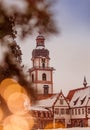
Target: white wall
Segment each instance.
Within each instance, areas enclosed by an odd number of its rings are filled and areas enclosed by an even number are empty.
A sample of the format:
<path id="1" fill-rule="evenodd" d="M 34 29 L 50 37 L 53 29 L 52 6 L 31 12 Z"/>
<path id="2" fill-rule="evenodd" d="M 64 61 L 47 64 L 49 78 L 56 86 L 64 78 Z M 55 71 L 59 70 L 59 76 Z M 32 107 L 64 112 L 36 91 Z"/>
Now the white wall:
<path id="1" fill-rule="evenodd" d="M 74 108 L 74 114 L 72 114 L 72 108 L 71 111 L 71 117 L 72 119 L 85 118 L 86 116 L 85 117 L 86 112 L 85 114 L 85 107 L 84 110 L 84 114 L 82 114 L 82 108 L 80 108 L 80 115 L 79 113 L 78 115 L 78 110 L 79 108 Z M 77 114 L 75 114 L 75 109 L 77 110 Z"/>
<path id="2" fill-rule="evenodd" d="M 45 73 L 47 78 L 47 81 L 51 81 L 51 71 L 45 71 L 47 70 L 43 71 L 45 70 L 41 71 L 39 69 L 38 74 L 38 80 L 42 80 L 42 74 Z"/>
<path id="3" fill-rule="evenodd" d="M 45 84 L 37 84 L 38 92 L 38 93 L 43 94 L 44 90 L 43 85 Z M 51 93 L 51 89 L 52 85 L 50 83 L 49 85 L 49 93 Z M 46 85 L 47 85 L 47 84 L 46 83 Z"/>
<path id="4" fill-rule="evenodd" d="M 90 119 L 88 119 L 88 125 L 90 128 Z"/>

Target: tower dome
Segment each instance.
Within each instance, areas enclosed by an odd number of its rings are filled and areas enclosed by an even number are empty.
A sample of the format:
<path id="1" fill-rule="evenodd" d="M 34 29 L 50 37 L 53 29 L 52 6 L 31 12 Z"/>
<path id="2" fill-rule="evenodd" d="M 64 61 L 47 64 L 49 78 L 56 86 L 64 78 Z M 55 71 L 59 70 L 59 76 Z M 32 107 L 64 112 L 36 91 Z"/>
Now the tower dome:
<path id="1" fill-rule="evenodd" d="M 34 49 L 32 52 L 32 58 L 40 57 L 44 57 L 49 59 L 49 51 L 48 50 L 43 48 L 44 49 Z"/>
<path id="2" fill-rule="evenodd" d="M 40 57 L 44 57 L 48 59 L 49 59 L 49 50 L 45 48 L 45 41 L 44 43 L 45 39 L 44 37 L 40 32 L 39 34 L 36 38 L 36 47 L 32 52 L 32 58 Z"/>
<path id="3" fill-rule="evenodd" d="M 44 37 L 40 32 L 36 39 L 36 47 L 43 46 L 41 47 L 45 47 L 44 43 L 45 39 Z"/>

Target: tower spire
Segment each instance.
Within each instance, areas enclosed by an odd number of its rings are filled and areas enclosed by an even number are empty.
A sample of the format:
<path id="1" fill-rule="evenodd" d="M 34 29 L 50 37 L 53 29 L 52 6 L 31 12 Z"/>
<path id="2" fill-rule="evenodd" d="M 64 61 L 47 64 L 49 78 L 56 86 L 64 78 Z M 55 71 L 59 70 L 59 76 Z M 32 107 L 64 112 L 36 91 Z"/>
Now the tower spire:
<path id="1" fill-rule="evenodd" d="M 84 75 L 84 79 L 83 84 L 85 88 L 87 85 L 86 77 Z"/>

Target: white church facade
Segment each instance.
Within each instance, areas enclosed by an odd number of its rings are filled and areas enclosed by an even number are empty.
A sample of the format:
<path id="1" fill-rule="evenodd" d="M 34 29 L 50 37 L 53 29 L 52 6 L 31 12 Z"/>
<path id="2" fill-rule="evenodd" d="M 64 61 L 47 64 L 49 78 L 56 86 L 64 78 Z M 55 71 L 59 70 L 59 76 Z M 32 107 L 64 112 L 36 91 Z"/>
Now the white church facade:
<path id="1" fill-rule="evenodd" d="M 49 50 L 45 48 L 45 41 L 44 37 L 40 34 L 41 35 L 37 36 L 36 41 L 36 47 L 32 52 L 32 68 L 29 69 L 29 72 L 31 76 L 33 84 L 33 86 L 38 94 L 52 94 L 53 92 L 53 72 L 54 68 L 49 66 L 50 59 L 49 54 Z"/>
<path id="2" fill-rule="evenodd" d="M 67 97 L 65 97 L 62 91 L 59 93 L 55 94 L 53 91 L 53 74 L 54 68 L 52 67 L 50 67 L 50 62 L 49 51 L 45 46 L 45 38 L 40 34 L 39 34 L 36 39 L 36 47 L 32 52 L 32 59 L 31 57 L 32 64 L 32 68 L 29 69 L 30 76 L 33 83 L 33 86 L 36 91 L 38 95 L 37 99 L 37 104 L 36 104 L 30 108 L 36 121 L 36 125 L 35 128 L 45 128 L 48 124 L 52 123 L 51 128 L 54 127 L 61 127 L 62 124 L 62 127 L 79 127 L 77 126 L 84 127 L 90 127 L 90 86 L 87 86 L 86 78 L 84 78 L 83 87 L 75 89 L 69 91 Z M 57 124 L 59 125 L 56 125 Z M 50 129 L 50 126 L 49 127 Z"/>

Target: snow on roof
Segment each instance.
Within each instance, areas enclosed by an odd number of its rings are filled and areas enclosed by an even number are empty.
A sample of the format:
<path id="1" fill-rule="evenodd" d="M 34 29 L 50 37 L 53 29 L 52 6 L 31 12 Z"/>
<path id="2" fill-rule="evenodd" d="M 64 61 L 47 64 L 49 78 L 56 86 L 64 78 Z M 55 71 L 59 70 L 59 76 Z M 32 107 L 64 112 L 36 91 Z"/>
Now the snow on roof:
<path id="1" fill-rule="evenodd" d="M 36 106 L 30 106 L 30 110 L 39 111 L 48 111 L 48 110 L 42 107 Z"/>
<path id="2" fill-rule="evenodd" d="M 75 91 L 75 92 L 70 102 L 70 107 L 77 107 L 82 106 L 86 106 L 88 99 L 90 96 L 90 86 L 89 86 L 84 89 L 79 90 Z"/>
<path id="3" fill-rule="evenodd" d="M 52 107 L 58 96 L 58 94 L 55 95 L 50 97 L 50 98 L 42 100 L 40 100 L 37 102 L 37 106 L 46 107 Z"/>

